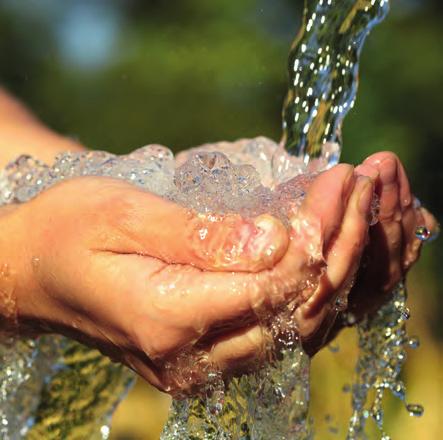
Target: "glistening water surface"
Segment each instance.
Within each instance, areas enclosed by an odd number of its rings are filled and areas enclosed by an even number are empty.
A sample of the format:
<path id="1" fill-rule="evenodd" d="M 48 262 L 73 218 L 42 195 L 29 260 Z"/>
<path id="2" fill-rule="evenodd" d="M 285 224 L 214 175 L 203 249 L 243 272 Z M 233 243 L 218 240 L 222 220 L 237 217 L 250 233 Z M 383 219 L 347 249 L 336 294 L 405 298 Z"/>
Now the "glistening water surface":
<path id="1" fill-rule="evenodd" d="M 342 141 L 341 136 L 341 126 L 344 118 L 354 104 L 358 84 L 359 58 L 366 38 L 372 28 L 384 18 L 388 10 L 388 0 L 322 0 L 312 1 L 306 0 L 305 5 L 303 24 L 290 52 L 288 64 L 289 70 L 289 87 L 283 111 L 284 146 L 290 153 L 302 158 L 306 163 L 318 158 L 326 159 L 328 166 L 336 164 L 339 160 Z"/>

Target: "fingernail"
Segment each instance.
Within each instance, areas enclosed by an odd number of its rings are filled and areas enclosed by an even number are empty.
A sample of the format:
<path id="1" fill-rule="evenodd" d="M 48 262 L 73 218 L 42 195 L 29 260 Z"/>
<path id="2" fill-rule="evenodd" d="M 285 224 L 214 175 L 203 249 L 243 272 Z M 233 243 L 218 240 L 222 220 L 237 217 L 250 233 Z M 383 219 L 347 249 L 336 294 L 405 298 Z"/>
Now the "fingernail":
<path id="1" fill-rule="evenodd" d="M 394 183 L 397 179 L 397 165 L 396 161 L 390 158 L 383 160 L 380 164 L 379 168 L 380 172 L 380 179 L 383 185 L 389 185 Z"/>
<path id="2" fill-rule="evenodd" d="M 358 176 L 364 176 L 369 177 L 372 181 L 376 181 L 380 174 L 378 170 L 374 167 L 368 164 L 361 164 L 363 165 L 358 165 L 355 169 L 355 174 Z"/>
<path id="3" fill-rule="evenodd" d="M 401 198 L 401 205 L 402 209 L 408 208 L 411 205 L 412 201 L 412 197 L 408 194 L 406 195 L 402 195 Z"/>
<path id="4" fill-rule="evenodd" d="M 368 177 L 359 177 L 357 184 L 362 187 L 359 190 L 359 195 L 358 206 L 360 213 L 366 216 L 370 209 L 373 197 L 373 184 Z"/>

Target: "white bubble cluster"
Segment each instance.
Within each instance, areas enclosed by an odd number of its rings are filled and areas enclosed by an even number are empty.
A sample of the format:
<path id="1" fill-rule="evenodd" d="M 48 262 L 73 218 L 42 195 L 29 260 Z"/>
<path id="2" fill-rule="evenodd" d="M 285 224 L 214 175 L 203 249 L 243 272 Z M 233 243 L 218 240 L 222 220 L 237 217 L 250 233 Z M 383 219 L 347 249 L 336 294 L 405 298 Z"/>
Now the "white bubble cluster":
<path id="1" fill-rule="evenodd" d="M 284 150 L 271 140 L 264 138 L 259 138 L 232 143 L 208 144 L 188 151 L 175 160 L 173 153 L 165 147 L 158 145 L 147 145 L 127 155 L 119 156 L 99 151 L 92 151 L 81 153 L 64 153 L 58 156 L 51 167 L 29 156 L 21 156 L 6 168 L 3 186 L 0 190 L 4 203 L 25 202 L 33 198 L 43 191 L 64 180 L 89 176 L 111 177 L 127 181 L 139 187 L 202 213 L 239 213 L 245 216 L 254 216 L 264 213 L 270 213 L 285 221 L 289 215 L 288 209 L 293 209 L 303 197 L 306 186 L 311 182 L 312 174 L 300 174 L 304 169 L 296 159 L 292 159 Z M 285 162 L 288 173 L 292 178 L 283 183 L 274 177 L 273 160 L 277 155 L 281 164 Z"/>

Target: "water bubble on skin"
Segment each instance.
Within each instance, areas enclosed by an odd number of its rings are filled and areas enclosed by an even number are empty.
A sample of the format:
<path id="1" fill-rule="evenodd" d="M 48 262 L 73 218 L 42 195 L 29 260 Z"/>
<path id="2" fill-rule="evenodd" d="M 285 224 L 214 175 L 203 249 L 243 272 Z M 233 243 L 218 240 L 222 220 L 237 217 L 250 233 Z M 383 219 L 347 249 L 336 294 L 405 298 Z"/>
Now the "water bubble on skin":
<path id="1" fill-rule="evenodd" d="M 336 299 L 334 305 L 334 310 L 337 312 L 342 312 L 346 310 L 348 305 L 348 296 L 346 291 L 345 293 L 341 293 Z"/>
<path id="2" fill-rule="evenodd" d="M 32 257 L 31 261 L 32 267 L 37 270 L 40 265 L 40 258 L 38 257 Z"/>
<path id="3" fill-rule="evenodd" d="M 421 241 L 427 241 L 431 237 L 431 233 L 428 228 L 427 228 L 424 226 L 420 226 L 416 228 L 415 234 L 417 238 Z"/>
<path id="4" fill-rule="evenodd" d="M 0 170 L 0 206 L 5 204 L 9 204 L 13 198 L 14 194 L 13 190 L 11 189 L 11 185 L 4 170 Z"/>

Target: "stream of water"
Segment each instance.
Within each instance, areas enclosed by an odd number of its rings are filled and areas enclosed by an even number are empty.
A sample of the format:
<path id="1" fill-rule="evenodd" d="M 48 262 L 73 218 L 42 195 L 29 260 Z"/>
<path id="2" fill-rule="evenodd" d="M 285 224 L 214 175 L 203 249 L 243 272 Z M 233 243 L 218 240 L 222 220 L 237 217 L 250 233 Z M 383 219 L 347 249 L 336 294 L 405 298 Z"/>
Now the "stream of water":
<path id="1" fill-rule="evenodd" d="M 372 28 L 386 16 L 389 4 L 387 0 L 320 0 L 305 2 L 303 23 L 298 35 L 294 42 L 290 52 L 288 64 L 289 70 L 289 87 L 283 110 L 284 143 L 287 151 L 302 158 L 307 163 L 318 158 L 326 160 L 328 166 L 335 165 L 339 160 L 342 142 L 341 135 L 341 128 L 344 117 L 354 105 L 358 84 L 359 60 L 365 40 Z"/>

